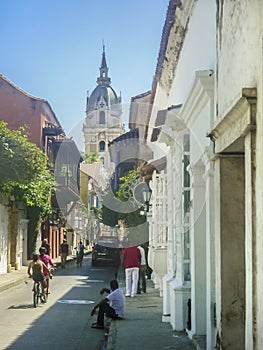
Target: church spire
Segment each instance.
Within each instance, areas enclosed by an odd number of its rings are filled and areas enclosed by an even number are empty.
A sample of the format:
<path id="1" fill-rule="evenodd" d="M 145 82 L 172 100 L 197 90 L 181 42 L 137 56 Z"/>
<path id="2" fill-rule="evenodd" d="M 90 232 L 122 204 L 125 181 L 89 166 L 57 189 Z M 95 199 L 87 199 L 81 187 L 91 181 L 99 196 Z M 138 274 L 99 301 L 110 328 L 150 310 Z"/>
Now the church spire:
<path id="1" fill-rule="evenodd" d="M 97 83 L 100 85 L 110 85 L 111 81 L 111 80 L 108 76 L 108 69 L 106 61 L 105 49 L 105 45 L 103 43 L 103 47 L 102 60 L 100 70 L 100 76 L 101 77 L 97 78 Z"/>

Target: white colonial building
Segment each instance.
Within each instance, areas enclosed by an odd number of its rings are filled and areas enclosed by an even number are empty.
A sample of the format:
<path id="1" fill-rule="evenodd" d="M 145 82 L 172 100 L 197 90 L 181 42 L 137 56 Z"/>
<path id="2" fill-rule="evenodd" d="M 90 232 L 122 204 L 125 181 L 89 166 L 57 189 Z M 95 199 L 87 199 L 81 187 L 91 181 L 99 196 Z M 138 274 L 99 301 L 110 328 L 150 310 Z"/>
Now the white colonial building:
<path id="1" fill-rule="evenodd" d="M 190 337 L 204 340 L 202 349 L 263 349 L 263 301 L 262 297 L 263 275 L 263 203 L 262 172 L 263 168 L 262 115 L 262 64 L 263 2 L 258 0 L 252 1 L 239 0 L 235 1 L 187 0 L 181 1 L 170 0 L 164 27 L 152 93 L 152 103 L 147 140 L 166 150 L 167 166 L 161 174 L 153 174 L 151 184 L 153 192 L 152 211 L 149 215 L 150 229 L 149 262 L 153 269 L 154 281 L 163 299 L 163 321 L 170 322 L 173 329 L 180 330 L 186 329 Z M 158 159 L 160 155 L 154 154 L 154 158 Z"/>
<path id="2" fill-rule="evenodd" d="M 214 87 L 216 43 L 216 6 L 213 1 L 202 0 L 198 1 L 185 1 L 180 5 L 170 1 L 163 33 L 156 72 L 154 100 L 150 118 L 148 138 L 159 144 L 165 144 L 168 148 L 166 173 L 154 176 L 152 182 L 153 198 L 153 218 L 151 219 L 152 231 L 161 232 L 157 229 L 154 211 L 160 211 L 160 206 L 154 202 L 160 194 L 157 184 L 161 177 L 166 184 L 165 201 L 167 210 L 166 229 L 167 234 L 162 245 L 162 255 L 155 243 L 155 237 L 150 243 L 150 249 L 154 274 L 163 279 L 160 289 L 163 298 L 163 320 L 171 323 L 173 329 L 180 330 L 187 328 L 190 337 L 206 335 L 208 328 L 207 343 L 212 350 L 215 336 L 213 315 L 215 302 L 214 268 L 210 261 L 214 256 L 214 227 L 213 216 L 214 208 L 213 197 L 213 164 L 209 161 L 213 152 L 212 141 L 206 136 L 213 126 L 214 108 Z M 159 129 L 158 136 L 153 139 L 155 129 Z M 157 271 L 153 266 L 160 266 Z M 162 112 L 164 119 L 159 118 Z"/>
<path id="3" fill-rule="evenodd" d="M 150 231 L 149 264 L 153 267 L 154 282 L 163 297 L 163 321 L 169 322 L 174 330 L 186 329 L 191 338 L 204 340 L 202 349 L 263 349 L 263 253 L 263 215 L 262 156 L 263 152 L 262 131 L 262 64 L 263 2 L 258 0 L 248 2 L 244 0 L 230 1 L 193 0 L 177 1 L 170 0 L 164 27 L 152 93 L 153 104 L 151 109 L 147 139 L 162 148 L 167 147 L 166 157 L 167 161 L 165 170 L 159 174 L 153 174 L 151 185 L 153 191 L 152 210 L 149 215 Z M 160 157 L 154 153 L 155 160 Z M 167 217 L 163 212 L 167 208 Z M 163 222 L 157 219 L 162 216 Z"/>

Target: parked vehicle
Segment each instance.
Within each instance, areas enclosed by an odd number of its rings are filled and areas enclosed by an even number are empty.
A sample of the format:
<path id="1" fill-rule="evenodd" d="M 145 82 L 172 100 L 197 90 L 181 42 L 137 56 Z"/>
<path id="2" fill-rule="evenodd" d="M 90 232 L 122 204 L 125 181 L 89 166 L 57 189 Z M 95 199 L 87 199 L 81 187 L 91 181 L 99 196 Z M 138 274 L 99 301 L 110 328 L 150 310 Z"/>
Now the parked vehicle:
<path id="1" fill-rule="evenodd" d="M 120 246 L 119 241 L 117 237 L 109 236 L 102 236 L 104 237 L 100 237 L 94 246 L 92 252 L 92 266 L 96 266 L 100 263 L 104 264 L 108 264 L 118 266 L 120 262 L 121 247 Z"/>

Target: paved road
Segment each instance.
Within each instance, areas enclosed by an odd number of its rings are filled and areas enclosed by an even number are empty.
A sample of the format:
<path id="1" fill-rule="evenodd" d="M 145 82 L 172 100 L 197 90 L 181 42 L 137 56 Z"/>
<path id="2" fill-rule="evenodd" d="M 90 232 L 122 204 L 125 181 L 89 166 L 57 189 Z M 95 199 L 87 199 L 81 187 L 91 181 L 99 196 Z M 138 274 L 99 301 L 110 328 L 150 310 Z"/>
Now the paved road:
<path id="1" fill-rule="evenodd" d="M 91 323 L 96 321 L 96 316 L 91 317 L 90 312 L 92 308 L 101 298 L 99 291 L 102 287 L 107 286 L 110 280 L 114 278 L 114 269 L 110 267 L 91 267 L 91 259 L 89 256 L 84 258 L 83 267 L 77 267 L 74 262 L 68 262 L 66 269 L 55 270 L 55 275 L 51 282 L 51 293 L 47 304 L 42 304 L 38 307 L 34 308 L 32 302 L 32 282 L 29 278 L 28 283 L 22 284 L 0 293 L 0 308 L 1 312 L 0 323 L 0 349 L 25 350 L 37 349 L 66 350 L 83 349 L 87 350 L 100 349 L 104 339 L 104 333 L 90 328 Z"/>

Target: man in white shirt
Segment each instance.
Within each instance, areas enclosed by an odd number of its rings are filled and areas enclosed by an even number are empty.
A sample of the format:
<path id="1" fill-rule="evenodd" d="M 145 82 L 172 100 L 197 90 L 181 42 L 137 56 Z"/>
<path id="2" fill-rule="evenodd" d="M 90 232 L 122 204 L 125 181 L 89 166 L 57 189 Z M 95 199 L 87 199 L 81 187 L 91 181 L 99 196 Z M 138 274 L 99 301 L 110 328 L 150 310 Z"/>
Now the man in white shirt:
<path id="1" fill-rule="evenodd" d="M 140 245 L 136 247 L 140 250 L 141 256 L 141 264 L 139 270 L 139 276 L 137 290 L 137 294 L 141 294 L 141 292 L 146 293 L 146 269 L 147 265 L 146 264 L 145 249 L 141 246 Z"/>
<path id="2" fill-rule="evenodd" d="M 125 303 L 125 298 L 122 289 L 119 288 L 117 280 L 112 280 L 110 283 L 110 289 L 104 287 L 100 292 L 100 294 L 104 294 L 104 292 L 109 293 L 109 295 L 101 301 L 93 308 L 91 312 L 91 317 L 95 314 L 97 307 L 99 310 L 97 318 L 97 322 L 92 324 L 92 328 L 100 329 L 104 329 L 104 315 L 113 319 L 123 319 L 124 315 Z"/>

